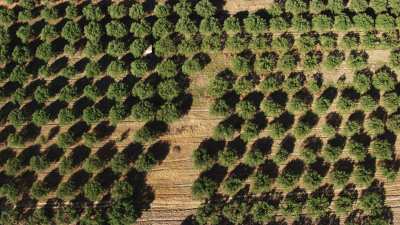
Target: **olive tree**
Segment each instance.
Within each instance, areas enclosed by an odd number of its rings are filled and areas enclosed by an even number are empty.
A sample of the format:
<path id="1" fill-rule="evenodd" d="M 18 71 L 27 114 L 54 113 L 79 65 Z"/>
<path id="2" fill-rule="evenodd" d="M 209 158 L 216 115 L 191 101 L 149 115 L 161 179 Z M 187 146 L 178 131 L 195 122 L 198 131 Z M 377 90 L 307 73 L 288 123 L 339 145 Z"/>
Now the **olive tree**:
<path id="1" fill-rule="evenodd" d="M 57 38 L 58 37 L 58 33 L 55 26 L 56 25 L 46 24 L 42 29 L 40 32 L 39 36 L 41 40 L 49 43 L 53 40 Z"/>
<path id="2" fill-rule="evenodd" d="M 106 71 L 107 73 L 107 74 L 116 79 L 119 79 L 124 77 L 124 75 L 126 75 L 128 71 L 127 67 L 123 61 L 119 61 L 115 60 L 116 61 L 112 61 L 108 66 Z"/>
<path id="3" fill-rule="evenodd" d="M 128 28 L 121 22 L 114 20 L 106 24 L 106 31 L 107 35 L 113 37 L 118 38 L 122 38 L 128 34 Z"/>
<path id="4" fill-rule="evenodd" d="M 171 100 L 177 97 L 183 92 L 182 85 L 181 85 L 176 81 L 173 79 L 168 79 L 159 83 L 157 87 L 157 91 L 160 97 L 166 100 Z"/>
<path id="5" fill-rule="evenodd" d="M 89 157 L 83 162 L 83 169 L 88 172 L 91 173 L 95 173 L 101 169 L 104 165 L 104 163 L 97 155 L 93 155 Z"/>
<path id="6" fill-rule="evenodd" d="M 395 18 L 394 18 L 390 15 L 386 13 L 377 15 L 375 21 L 375 27 L 380 30 L 385 31 L 391 30 L 395 28 L 396 26 Z"/>
<path id="7" fill-rule="evenodd" d="M 99 200 L 99 199 L 104 192 L 104 188 L 98 181 L 92 180 L 84 184 L 83 191 L 86 197 L 91 201 L 94 201 Z"/>
<path id="8" fill-rule="evenodd" d="M 143 55 L 144 51 L 146 50 L 149 45 L 147 41 L 143 39 L 136 39 L 130 44 L 129 49 L 130 53 L 135 57 L 139 58 L 139 57 Z"/>
<path id="9" fill-rule="evenodd" d="M 393 144 L 388 141 L 389 140 L 381 139 L 375 139 L 371 144 L 371 152 L 373 156 L 374 156 L 379 160 L 391 160 L 393 156 L 394 148 L 393 149 Z"/>
<path id="10" fill-rule="evenodd" d="M 304 13 L 308 11 L 308 5 L 305 1 L 301 0 L 288 0 L 286 1 L 285 2 L 285 7 L 286 11 L 296 15 L 299 14 Z"/>
<path id="11" fill-rule="evenodd" d="M 127 169 L 128 169 L 130 165 L 128 164 L 130 163 L 127 157 L 124 153 L 119 152 L 115 154 L 111 160 L 111 163 L 110 161 L 112 171 L 116 173 L 121 173 Z"/>
<path id="12" fill-rule="evenodd" d="M 109 42 L 107 46 L 106 52 L 112 56 L 120 58 L 121 57 L 128 51 L 127 45 L 124 42 L 116 40 L 113 40 Z"/>
<path id="13" fill-rule="evenodd" d="M 131 23 L 130 31 L 135 37 L 142 38 L 142 39 L 146 37 L 151 34 L 152 30 L 152 28 L 148 21 L 142 20 L 139 22 L 135 22 L 135 21 Z"/>
<path id="14" fill-rule="evenodd" d="M 44 103 L 49 100 L 49 99 L 51 95 L 49 88 L 43 85 L 40 86 L 35 89 L 34 94 L 34 99 L 39 103 Z"/>
<path id="15" fill-rule="evenodd" d="M 104 115 L 102 111 L 96 107 L 94 106 L 86 108 L 83 111 L 82 118 L 85 122 L 89 124 L 93 124 L 97 123 L 102 119 L 104 118 Z"/>
<path id="16" fill-rule="evenodd" d="M 395 133 L 398 133 L 400 130 L 400 115 L 398 114 L 392 114 L 387 118 L 386 125 L 389 130 Z"/>
<path id="17" fill-rule="evenodd" d="M 114 200 L 112 206 L 108 209 L 107 216 L 109 224 L 116 225 L 131 224 L 135 223 L 140 214 L 132 199 L 128 198 L 124 198 L 126 199 Z"/>
<path id="18" fill-rule="evenodd" d="M 27 43 L 32 39 L 34 35 L 32 29 L 30 25 L 21 25 L 16 32 L 16 36 L 24 43 Z M 7 35 L 6 35 L 2 38 L 7 39 Z"/>
<path id="19" fill-rule="evenodd" d="M 352 174 L 354 182 L 357 186 L 364 187 L 368 187 L 373 182 L 375 174 L 375 168 L 372 166 L 368 166 L 362 163 L 358 163 L 360 164 L 357 164 Z"/>
<path id="20" fill-rule="evenodd" d="M 327 15 L 321 14 L 317 15 L 312 18 L 312 27 L 317 31 L 321 32 L 329 30 L 332 28 L 334 23 L 333 18 Z"/>
<path id="21" fill-rule="evenodd" d="M 174 29 L 174 25 L 168 19 L 164 18 L 159 18 L 154 24 L 152 28 L 152 33 L 155 38 L 162 38 L 167 36 L 172 33 L 173 33 Z"/>
<path id="22" fill-rule="evenodd" d="M 62 37 L 68 41 L 73 43 L 80 39 L 82 37 L 82 33 L 81 29 L 78 24 L 72 21 L 67 21 L 69 22 L 66 22 L 62 29 L 61 34 Z"/>
<path id="23" fill-rule="evenodd" d="M 58 19 L 60 15 L 59 16 L 59 12 L 57 8 L 55 7 L 46 7 L 42 9 L 40 13 L 42 18 L 44 18 L 47 22 L 53 20 Z"/>
<path id="24" fill-rule="evenodd" d="M 250 209 L 248 203 L 241 201 L 236 200 L 232 200 L 224 206 L 222 212 L 225 217 L 231 222 L 234 224 L 242 224 L 244 221 Z M 256 212 L 257 214 L 258 210 L 255 210 Z M 259 210 L 262 212 L 262 209 Z"/>
<path id="25" fill-rule="evenodd" d="M 114 83 L 109 86 L 106 94 L 107 98 L 114 100 L 118 102 L 122 102 L 128 95 L 129 91 L 128 87 L 125 83 L 121 82 L 116 82 L 118 83 Z"/>
<path id="26" fill-rule="evenodd" d="M 166 4 L 160 3 L 156 5 L 154 9 L 154 13 L 158 18 L 167 17 L 171 14 L 171 10 L 172 10 L 169 4 Z"/>
<path id="27" fill-rule="evenodd" d="M 62 133 L 57 136 L 57 145 L 61 148 L 67 148 L 71 146 L 75 143 L 75 140 L 72 133 L 70 132 L 64 132 L 66 133 Z"/>
<path id="28" fill-rule="evenodd" d="M 128 8 L 123 4 L 119 3 L 114 3 L 107 7 L 107 9 L 109 14 L 111 18 L 116 19 L 120 19 L 126 16 L 127 16 L 128 12 Z"/>
<path id="29" fill-rule="evenodd" d="M 203 17 L 209 17 L 213 16 L 216 12 L 216 7 L 208 0 L 200 0 L 195 6 L 195 12 L 199 15 Z"/>
<path id="30" fill-rule="evenodd" d="M 261 17 L 254 14 L 251 14 L 243 20 L 244 27 L 245 31 L 253 35 L 262 33 L 266 30 L 267 26 L 267 24 L 264 18 Z"/>
<path id="31" fill-rule="evenodd" d="M 35 56 L 40 59 L 44 61 L 49 61 L 53 56 L 54 58 L 55 54 L 52 44 L 44 42 L 45 43 L 40 44 L 36 49 Z"/>
<path id="32" fill-rule="evenodd" d="M 30 49 L 26 46 L 17 46 L 13 49 L 12 53 L 12 57 L 14 61 L 20 64 L 25 64 L 23 63 L 29 62 L 32 57 L 32 54 Z"/>
<path id="33" fill-rule="evenodd" d="M 155 118 L 156 110 L 156 108 L 154 104 L 148 101 L 141 101 L 136 104 L 132 106 L 131 111 L 131 117 L 136 120 L 141 121 L 149 121 Z"/>
<path id="34" fill-rule="evenodd" d="M 275 216 L 277 208 L 273 205 L 267 202 L 256 202 L 252 207 L 250 212 L 251 212 L 253 219 L 257 222 L 267 222 L 269 221 Z"/>
<path id="35" fill-rule="evenodd" d="M 372 77 L 372 85 L 377 89 L 381 91 L 386 91 L 384 92 L 390 91 L 394 89 L 397 81 L 396 82 L 396 78 L 393 74 L 388 68 L 384 67 L 376 71 L 375 73 Z"/>
<path id="36" fill-rule="evenodd" d="M 126 106 L 121 103 L 118 103 L 112 107 L 111 108 L 109 112 L 109 118 L 111 123 L 115 125 L 117 125 L 119 121 L 121 121 L 127 117 L 128 117 L 129 113 L 127 109 L 126 110 Z"/>
<path id="37" fill-rule="evenodd" d="M 193 6 L 191 2 L 187 0 L 181 0 L 175 4 L 173 8 L 174 11 L 181 17 L 187 17 L 192 14 L 193 10 Z"/>
<path id="38" fill-rule="evenodd" d="M 361 14 L 356 14 L 353 18 L 354 27 L 359 30 L 363 31 L 367 31 L 373 28 L 374 26 L 374 20 L 372 17 L 365 13 L 359 13 Z"/>
<path id="39" fill-rule="evenodd" d="M 378 215 L 383 210 L 384 206 L 384 196 L 378 192 L 368 191 L 361 195 L 361 196 L 358 201 L 358 207 L 362 210 L 363 210 L 365 214 L 370 215 Z"/>
<path id="40" fill-rule="evenodd" d="M 173 77 L 177 74 L 178 70 L 178 66 L 177 65 L 173 60 L 169 59 L 163 61 L 156 66 L 156 70 L 161 77 L 164 78 L 169 78 Z"/>
<path id="41" fill-rule="evenodd" d="M 143 59 L 139 59 L 132 61 L 132 62 L 130 66 L 130 71 L 132 74 L 133 75 L 137 77 L 140 77 L 144 76 L 149 69 L 148 62 Z"/>
<path id="42" fill-rule="evenodd" d="M 145 14 L 144 6 L 142 4 L 138 3 L 133 3 L 129 9 L 129 11 L 128 13 L 131 18 L 137 20 L 143 18 Z"/>
<path id="43" fill-rule="evenodd" d="M 342 31 L 346 31 L 350 29 L 353 25 L 353 23 L 349 16 L 343 13 L 340 14 L 335 16 L 334 19 L 334 24 L 333 26 L 335 30 Z M 340 1 L 342 0 L 339 0 Z"/>
<path id="44" fill-rule="evenodd" d="M 352 156 L 355 160 L 360 161 L 364 160 L 367 155 L 368 151 L 368 146 L 364 143 L 361 142 L 354 139 L 350 139 L 346 145 L 347 150 L 348 149 L 350 156 Z"/>
<path id="45" fill-rule="evenodd" d="M 233 16 L 231 16 L 227 18 L 224 20 L 223 28 L 225 32 L 226 31 L 229 34 L 235 34 L 239 32 L 240 32 L 241 28 L 240 22 L 238 18 Z"/>
<path id="46" fill-rule="evenodd" d="M 50 167 L 50 163 L 46 158 L 45 156 L 34 156 L 30 159 L 29 163 L 31 167 L 34 171 L 39 172 L 44 170 Z M 48 193 L 47 191 L 46 194 Z"/>
<path id="47" fill-rule="evenodd" d="M 363 12 L 368 8 L 368 4 L 369 5 L 367 0 L 352 0 L 350 3 L 349 8 L 357 13 Z"/>
<path id="48" fill-rule="evenodd" d="M 40 109 L 36 111 L 32 114 L 32 121 L 36 126 L 40 127 L 46 125 L 50 120 L 50 115 L 47 111 L 43 109 Z"/>
<path id="49" fill-rule="evenodd" d="M 92 21 L 85 25 L 84 29 L 84 33 L 85 37 L 91 41 L 96 42 L 100 40 L 104 34 L 104 31 L 102 27 L 99 23 Z"/>
<path id="50" fill-rule="evenodd" d="M 66 125 L 71 123 L 76 120 L 76 116 L 73 110 L 68 108 L 63 108 L 65 109 L 61 109 L 58 114 L 58 122 L 62 125 Z"/>
<path id="51" fill-rule="evenodd" d="M 18 65 L 14 67 L 9 76 L 9 81 L 14 82 L 16 82 L 22 85 L 23 83 L 27 81 L 30 75 L 27 71 L 25 67 Z"/>
<path id="52" fill-rule="evenodd" d="M 87 4 L 82 10 L 82 12 L 85 18 L 90 21 L 98 21 L 102 20 L 104 16 L 104 12 L 102 10 L 100 6 L 91 4 Z"/>

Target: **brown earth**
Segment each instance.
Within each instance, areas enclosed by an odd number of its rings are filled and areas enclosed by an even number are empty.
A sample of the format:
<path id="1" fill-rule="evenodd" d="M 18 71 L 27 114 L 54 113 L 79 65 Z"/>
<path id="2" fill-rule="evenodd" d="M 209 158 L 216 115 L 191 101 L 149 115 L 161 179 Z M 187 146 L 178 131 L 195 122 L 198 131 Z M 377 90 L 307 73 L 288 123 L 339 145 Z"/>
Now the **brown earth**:
<path id="1" fill-rule="evenodd" d="M 226 0 L 225 3 L 224 9 L 234 14 L 234 13 L 242 11 L 256 11 L 262 9 L 264 9 L 274 2 L 274 0 Z"/>

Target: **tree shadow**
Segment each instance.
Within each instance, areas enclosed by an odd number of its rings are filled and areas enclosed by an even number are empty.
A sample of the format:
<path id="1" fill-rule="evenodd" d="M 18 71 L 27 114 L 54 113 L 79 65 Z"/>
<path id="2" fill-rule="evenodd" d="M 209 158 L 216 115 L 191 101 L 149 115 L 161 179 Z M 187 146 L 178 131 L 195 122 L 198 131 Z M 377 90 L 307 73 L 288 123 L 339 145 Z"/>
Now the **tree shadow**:
<path id="1" fill-rule="evenodd" d="M 50 93 L 55 93 L 53 94 L 59 93 L 60 90 L 64 87 L 68 85 L 68 79 L 64 77 L 60 76 L 59 76 L 49 82 L 48 86 Z"/>
<path id="2" fill-rule="evenodd" d="M 40 154 L 40 145 L 33 145 L 24 149 L 18 156 L 22 161 L 22 165 L 28 165 L 30 160 L 32 157 Z"/>
<path id="3" fill-rule="evenodd" d="M 37 179 L 35 172 L 29 170 L 22 173 L 22 174 L 17 177 L 13 178 L 15 179 L 15 183 L 21 188 L 18 189 L 22 192 L 28 192 L 29 194 L 29 191 L 33 184 Z"/>
<path id="4" fill-rule="evenodd" d="M 296 219 L 295 220 L 292 224 L 293 225 L 312 225 L 313 223 L 312 224 L 312 219 L 308 217 L 305 215 L 300 215 L 300 217 Z"/>
<path id="5" fill-rule="evenodd" d="M 313 192 L 312 191 L 311 196 L 316 197 L 325 197 L 331 202 L 334 196 L 334 190 L 333 185 L 329 184 L 325 184 L 317 189 Z"/>
<path id="6" fill-rule="evenodd" d="M 158 141 L 150 146 L 147 151 L 154 156 L 158 163 L 160 163 L 165 159 L 168 154 L 170 150 L 170 143 L 166 141 Z"/>
<path id="7" fill-rule="evenodd" d="M 46 81 L 42 79 L 37 79 L 33 81 L 28 84 L 25 88 L 25 94 L 28 96 L 33 96 L 35 91 L 39 86 L 47 84 L 46 83 Z M 56 92 L 51 92 L 52 93 L 58 93 Z M 53 90 L 51 89 L 49 89 L 49 91 Z M 13 91 L 15 90 L 14 88 Z"/>
<path id="8" fill-rule="evenodd" d="M 8 116 L 10 112 L 18 107 L 17 105 L 10 102 L 5 103 L 1 108 L 0 111 L 0 117 L 1 123 L 5 123 Z"/>
<path id="9" fill-rule="evenodd" d="M 265 164 L 260 165 L 259 170 L 264 174 L 270 175 L 268 176 L 272 178 L 277 178 L 279 174 L 279 167 L 276 163 L 271 160 L 267 160 L 263 163 Z"/>
<path id="10" fill-rule="evenodd" d="M 51 128 L 48 135 L 48 141 L 51 141 L 54 137 L 58 136 L 57 135 L 60 131 L 60 126 L 56 126 L 52 128 Z"/>
<path id="11" fill-rule="evenodd" d="M 310 165 L 309 166 L 310 169 L 317 172 L 323 177 L 325 177 L 327 174 L 329 170 L 330 166 L 330 164 L 326 162 L 321 158 L 317 158 L 316 162 L 315 162 Z"/>
<path id="12" fill-rule="evenodd" d="M 53 170 L 44 177 L 43 181 L 50 190 L 56 190 L 58 186 L 61 182 L 62 181 L 62 177 L 59 173 L 57 168 Z"/>
<path id="13" fill-rule="evenodd" d="M 57 100 L 52 102 L 46 107 L 46 111 L 49 112 L 51 121 L 52 120 L 54 120 L 58 117 L 58 113 L 59 113 L 61 109 L 65 108 L 69 105 L 66 102 Z"/>
<path id="14" fill-rule="evenodd" d="M 93 78 L 83 77 L 79 79 L 74 82 L 73 87 L 78 91 L 76 92 L 80 94 L 83 93 L 84 88 L 92 82 Z"/>
<path id="15" fill-rule="evenodd" d="M 136 208 L 139 209 L 140 213 L 144 210 L 149 209 L 150 207 L 151 202 L 153 202 L 155 198 L 154 192 L 152 188 L 148 185 L 146 183 L 146 175 L 145 173 L 141 173 L 133 169 L 128 172 L 126 176 L 129 183 L 133 185 L 134 189 L 133 196 L 135 196 L 137 200 L 135 203 Z"/>
<path id="16" fill-rule="evenodd" d="M 98 173 L 94 179 L 100 182 L 100 183 L 105 189 L 109 189 L 118 177 L 117 176 L 112 170 L 109 166 L 102 171 Z"/>
<path id="17" fill-rule="evenodd" d="M 107 143 L 97 150 L 96 154 L 102 161 L 106 162 L 112 159 L 112 157 L 116 154 L 118 150 L 115 144 L 115 141 L 108 141 Z"/>
<path id="18" fill-rule="evenodd" d="M 22 110 L 25 114 L 26 115 L 32 115 L 35 111 L 36 109 L 41 108 L 40 104 L 39 104 L 34 100 L 32 101 L 27 103 L 21 107 L 21 112 Z"/>
<path id="19" fill-rule="evenodd" d="M 68 61 L 69 61 L 68 57 L 64 56 L 59 58 L 51 64 L 49 68 L 53 73 L 57 73 L 59 72 L 68 65 Z M 52 43 L 62 43 L 62 42 L 57 40 Z M 55 44 L 52 45 L 55 46 Z M 61 48 L 60 51 L 62 51 Z"/>
<path id="20" fill-rule="evenodd" d="M 334 112 L 330 112 L 326 117 L 326 123 L 338 129 L 340 126 L 342 122 L 342 116 L 338 113 Z"/>
<path id="21" fill-rule="evenodd" d="M 286 150 L 290 153 L 292 153 L 294 150 L 296 139 L 295 137 L 289 134 L 290 135 L 286 135 L 282 140 L 280 144 L 280 147 Z"/>
<path id="22" fill-rule="evenodd" d="M 68 130 L 69 133 L 72 133 L 74 140 L 77 140 L 82 137 L 82 135 L 88 131 L 90 127 L 83 121 L 78 121 L 78 122 L 71 126 Z"/>
<path id="23" fill-rule="evenodd" d="M 139 156 L 143 151 L 144 150 L 142 145 L 138 143 L 134 142 L 132 142 L 122 150 L 122 153 L 126 155 L 129 160 L 129 161 L 134 162 Z"/>
<path id="24" fill-rule="evenodd" d="M 233 151 L 239 155 L 239 157 L 242 157 L 246 150 L 246 143 L 239 137 L 237 137 L 231 141 L 227 142 L 226 147 L 228 149 Z"/>
<path id="25" fill-rule="evenodd" d="M 46 148 L 45 151 L 46 159 L 50 162 L 58 162 L 63 155 L 64 155 L 64 151 L 63 149 L 58 147 L 56 144 L 52 144 L 52 145 Z"/>
<path id="26" fill-rule="evenodd" d="M 336 88 L 332 86 L 329 86 L 331 87 L 326 88 L 321 95 L 320 99 L 321 98 L 323 97 L 326 98 L 332 102 L 337 96 L 338 92 Z"/>
<path id="27" fill-rule="evenodd" d="M 110 122 L 108 121 L 101 121 L 97 126 L 93 128 L 93 130 L 97 138 L 101 140 L 101 139 L 105 139 L 109 137 L 115 130 L 115 126 L 110 125 Z"/>
<path id="28" fill-rule="evenodd" d="M 318 225 L 340 225 L 340 218 L 336 215 L 332 213 L 330 213 L 330 214 L 322 216 L 319 220 L 317 224 Z"/>
<path id="29" fill-rule="evenodd" d="M 240 180 L 244 181 L 253 173 L 254 169 L 254 168 L 241 163 L 235 167 L 230 173 L 228 176 L 231 177 L 239 178 Z"/>
<path id="30" fill-rule="evenodd" d="M 16 157 L 16 153 L 10 148 L 7 148 L 0 151 L 0 166 L 3 166 L 7 161 L 9 159 Z"/>
<path id="31" fill-rule="evenodd" d="M 12 125 L 8 125 L 4 127 L 0 132 L 0 143 L 4 143 L 7 139 L 9 135 L 16 132 L 16 130 Z"/>
<path id="32" fill-rule="evenodd" d="M 267 155 L 271 154 L 273 142 L 273 139 L 269 137 L 262 137 L 264 138 L 260 138 L 254 141 L 251 148 L 254 149 L 259 149 L 265 154 L 263 155 Z"/>
<path id="33" fill-rule="evenodd" d="M 108 89 L 108 87 L 115 81 L 109 76 L 103 76 L 103 77 L 95 82 L 95 86 L 99 89 L 102 94 L 105 94 Z"/>
<path id="34" fill-rule="evenodd" d="M 83 145 L 78 145 L 80 146 L 75 147 L 72 151 L 70 156 L 73 162 L 73 165 L 74 167 L 81 164 L 90 154 L 90 149 L 87 147 Z"/>
<path id="35" fill-rule="evenodd" d="M 222 166 L 218 164 L 214 164 L 209 170 L 205 171 L 204 171 L 198 176 L 201 177 L 206 177 L 211 179 L 219 184 L 222 182 L 227 174 L 227 168 Z"/>
<path id="36" fill-rule="evenodd" d="M 80 169 L 71 175 L 68 181 L 68 182 L 72 182 L 74 185 L 74 187 L 75 191 L 80 190 L 83 185 L 86 184 L 89 180 L 91 175 L 83 169 Z"/>

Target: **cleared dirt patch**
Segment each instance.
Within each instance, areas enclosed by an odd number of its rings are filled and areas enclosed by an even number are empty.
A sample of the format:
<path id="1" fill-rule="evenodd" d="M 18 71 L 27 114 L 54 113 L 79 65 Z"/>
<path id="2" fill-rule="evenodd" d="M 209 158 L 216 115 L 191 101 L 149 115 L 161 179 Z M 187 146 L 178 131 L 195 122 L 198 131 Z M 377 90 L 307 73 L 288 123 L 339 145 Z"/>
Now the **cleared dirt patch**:
<path id="1" fill-rule="evenodd" d="M 228 12 L 232 13 L 236 13 L 242 11 L 256 11 L 262 9 L 268 8 L 270 4 L 271 4 L 275 1 L 271 0 L 227 0 L 224 7 Z"/>

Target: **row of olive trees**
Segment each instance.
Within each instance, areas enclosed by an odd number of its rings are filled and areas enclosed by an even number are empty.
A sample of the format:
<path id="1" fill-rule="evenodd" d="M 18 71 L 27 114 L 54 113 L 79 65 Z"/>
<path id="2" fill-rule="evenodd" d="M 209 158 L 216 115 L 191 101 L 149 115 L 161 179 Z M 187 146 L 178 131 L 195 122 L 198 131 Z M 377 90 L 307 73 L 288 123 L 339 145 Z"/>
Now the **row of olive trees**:
<path id="1" fill-rule="evenodd" d="M 196 213 L 195 221 L 199 224 L 218 224 L 225 220 L 238 224 L 251 221 L 262 223 L 272 222 L 278 219 L 278 214 L 282 214 L 286 217 L 289 217 L 296 221 L 308 221 L 311 223 L 313 218 L 317 222 L 327 218 L 335 218 L 339 219 L 339 216 L 345 216 L 346 223 L 351 223 L 355 221 L 361 221 L 370 222 L 374 224 L 390 224 L 391 218 L 386 216 L 387 210 L 385 211 L 384 194 L 378 191 L 366 189 L 358 196 L 358 192 L 350 187 L 342 190 L 336 200 L 332 201 L 331 189 L 327 188 L 318 190 L 308 195 L 303 189 L 296 189 L 288 193 L 282 200 L 271 198 L 265 198 L 250 197 L 244 198 L 239 197 L 228 200 L 217 199 L 207 203 L 203 203 Z M 357 210 L 361 211 L 357 217 Z M 304 213 L 307 215 L 300 216 Z"/>

